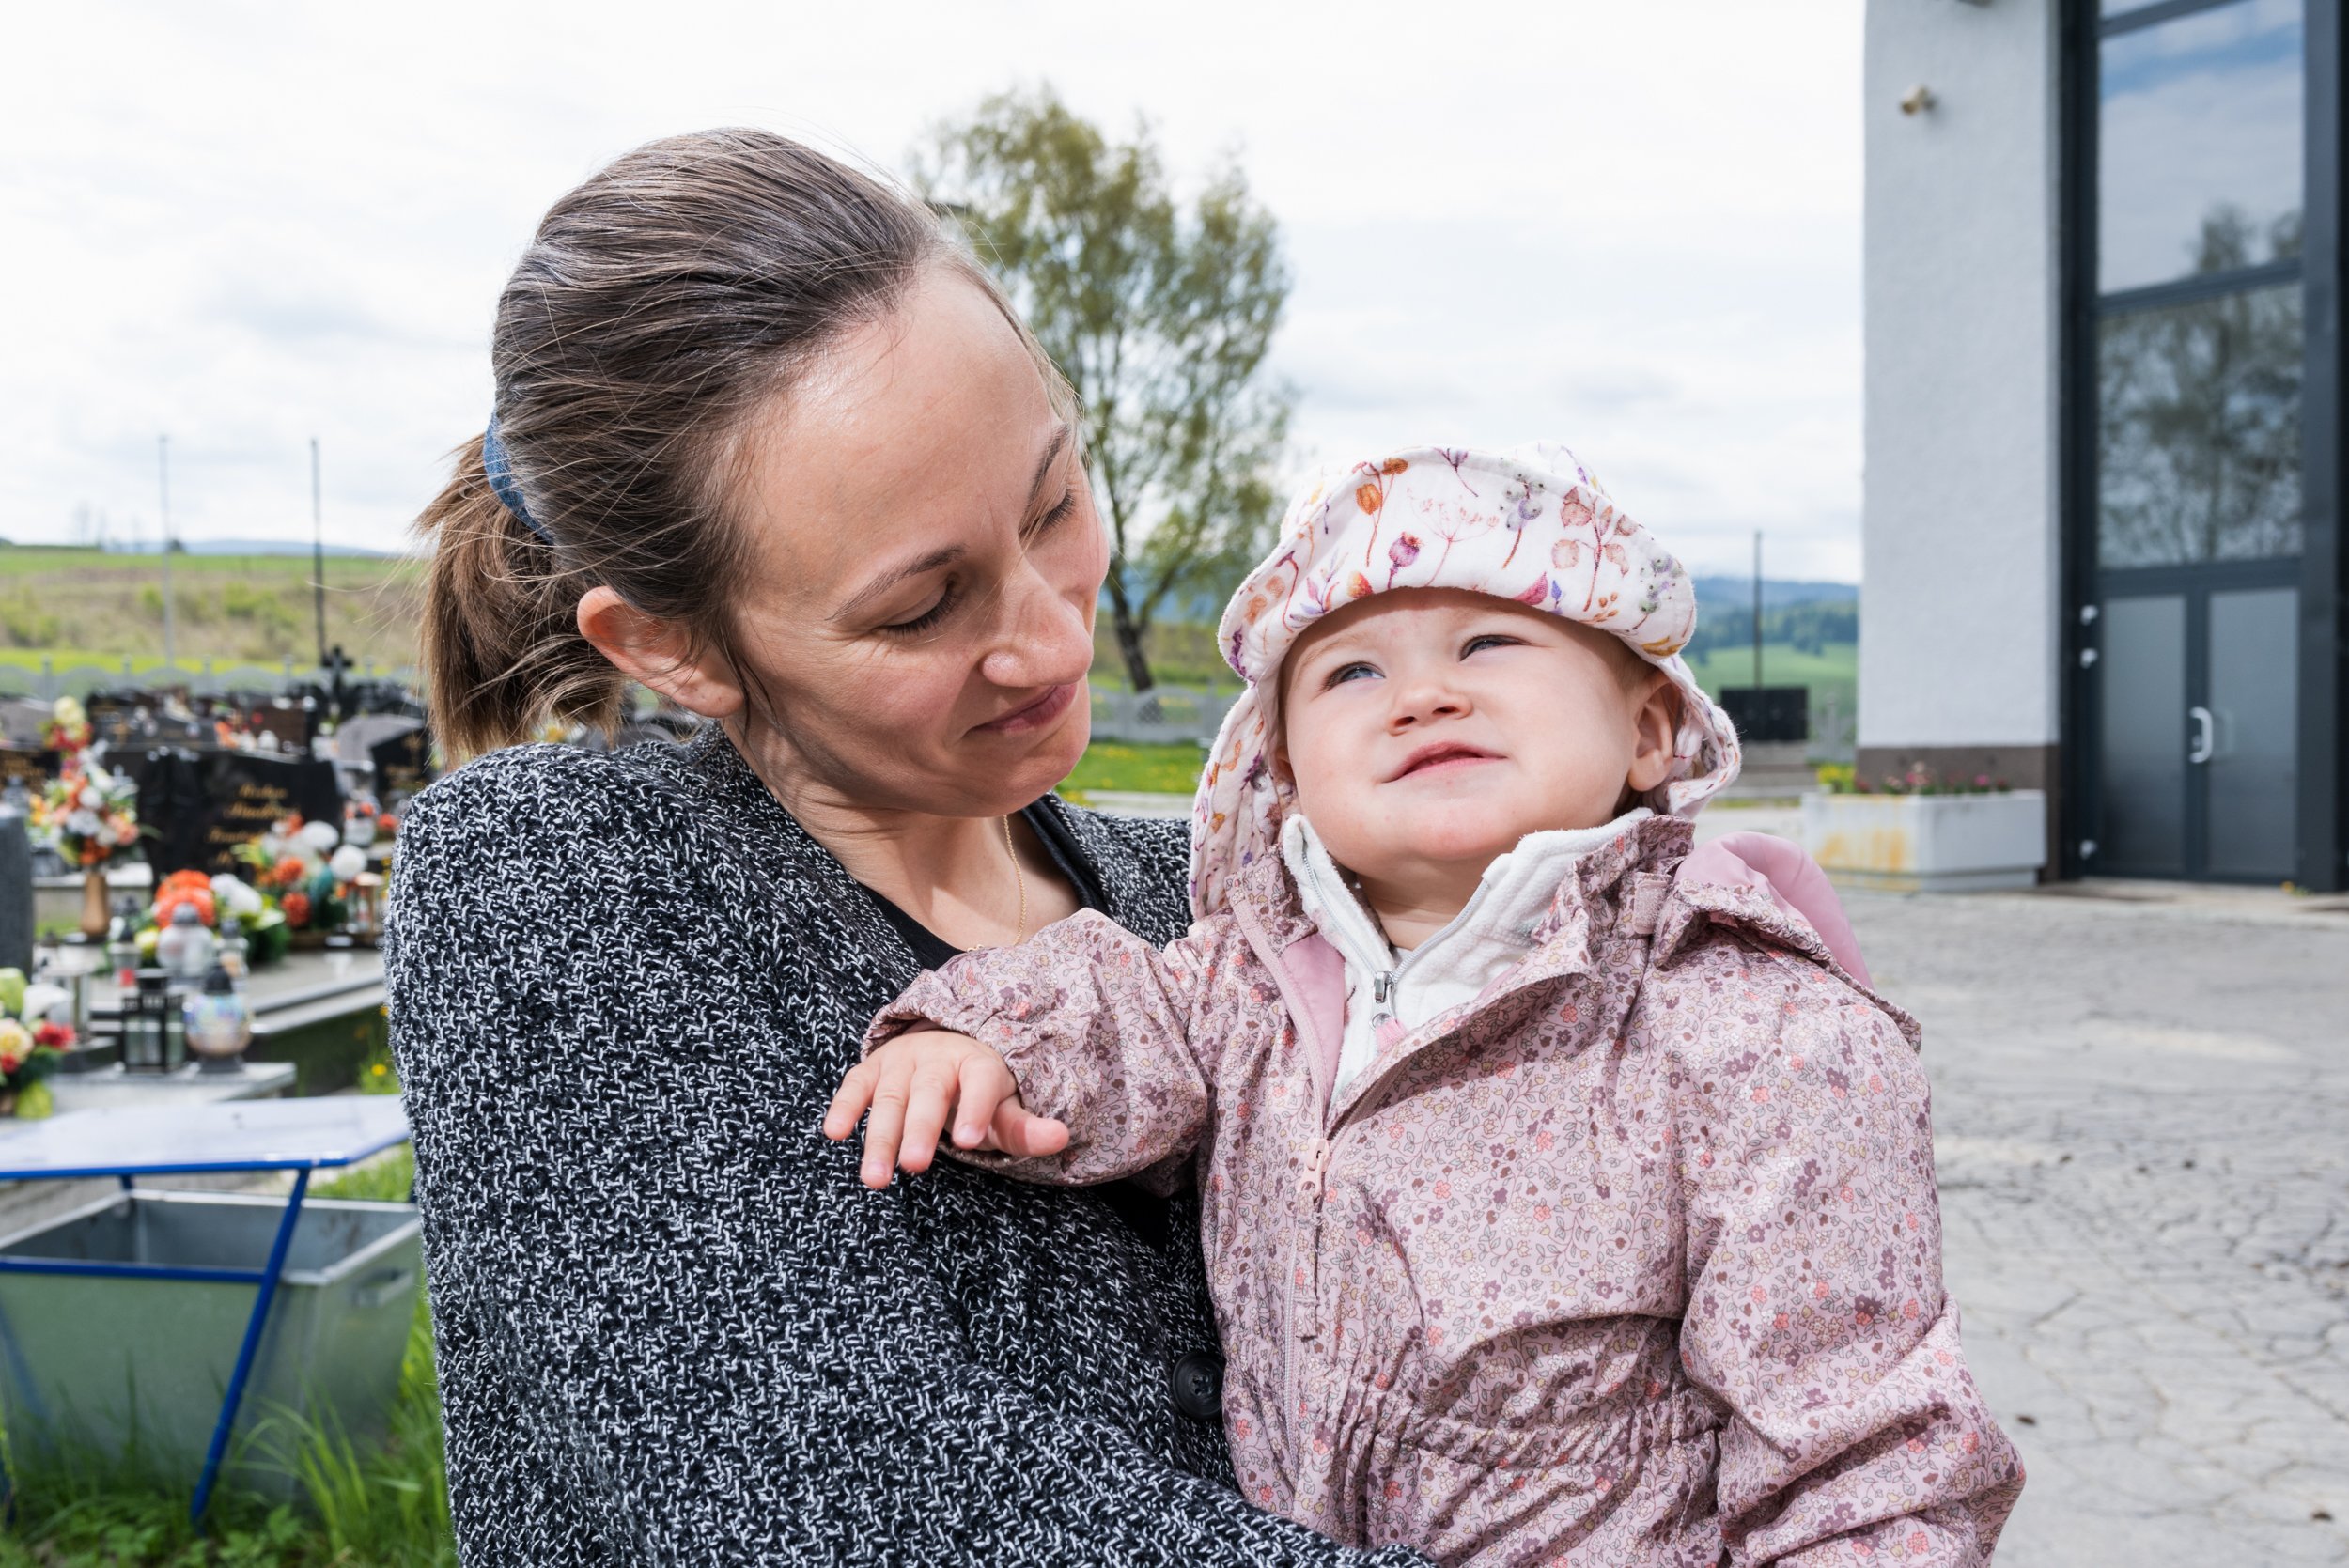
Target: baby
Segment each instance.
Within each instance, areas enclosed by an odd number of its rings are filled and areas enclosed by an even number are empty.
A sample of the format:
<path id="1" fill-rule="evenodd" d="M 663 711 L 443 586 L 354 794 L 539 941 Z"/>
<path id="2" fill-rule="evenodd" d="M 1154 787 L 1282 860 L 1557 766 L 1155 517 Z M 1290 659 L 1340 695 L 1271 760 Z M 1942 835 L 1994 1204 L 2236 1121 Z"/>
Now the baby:
<path id="1" fill-rule="evenodd" d="M 1986 1560 L 2022 1483 L 2018 1461 L 1970 1381 L 1943 1285 L 1927 1094 L 1913 1020 L 1874 993 L 1814 867 L 1769 840 L 1692 853 L 1688 816 L 1736 773 L 1735 737 L 1679 658 L 1697 613 L 1686 573 L 1560 446 L 1493 453 L 1422 448 L 1370 461 L 1291 508 L 1279 547 L 1237 593 L 1221 636 L 1248 690 L 1226 721 L 1197 796 L 1190 933 L 1161 953 L 1090 911 L 923 977 L 879 1017 L 824 1126 L 845 1139 L 869 1105 L 864 1180 L 925 1169 L 950 1117 L 956 1149 L 1023 1179 L 1082 1184 L 1196 1170 L 1206 1253 L 1228 1363 L 1222 1407 L 1245 1495 L 1347 1544 L 1408 1545 L 1441 1562 L 1972 1564 Z"/>

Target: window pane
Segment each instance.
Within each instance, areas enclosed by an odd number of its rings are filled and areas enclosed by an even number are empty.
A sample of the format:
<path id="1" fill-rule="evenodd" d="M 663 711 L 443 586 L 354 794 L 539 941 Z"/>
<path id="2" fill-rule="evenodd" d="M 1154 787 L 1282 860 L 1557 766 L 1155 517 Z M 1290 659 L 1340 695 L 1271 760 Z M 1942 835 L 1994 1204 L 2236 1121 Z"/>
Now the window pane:
<path id="1" fill-rule="evenodd" d="M 2093 863 L 2097 870 L 2142 875 L 2178 875 L 2184 871 L 2186 770 L 2186 600 L 2180 596 L 2108 599 L 2104 606 L 2102 680 L 2104 706 L 2101 738 L 2098 848 Z"/>
<path id="2" fill-rule="evenodd" d="M 2293 875 L 2296 841 L 2298 590 L 2286 588 L 2211 593 L 2209 599 L 2208 684 L 2214 752 L 2207 764 L 2207 872 L 2217 876 L 2281 878 Z"/>
<path id="3" fill-rule="evenodd" d="M 2237 0 L 2232 4 L 2110 37 L 2100 44 L 2098 271 L 2100 289 L 2107 292 L 2297 256 L 2303 196 L 2303 37 L 2301 0 Z"/>
<path id="4" fill-rule="evenodd" d="M 2295 283 L 2179 305 L 2111 315 L 2100 322 L 2098 347 L 2099 415 L 2098 555 L 2103 567 L 2117 567 L 2295 555 L 2301 551 L 2300 388 L 2303 351 L 2301 289 Z"/>

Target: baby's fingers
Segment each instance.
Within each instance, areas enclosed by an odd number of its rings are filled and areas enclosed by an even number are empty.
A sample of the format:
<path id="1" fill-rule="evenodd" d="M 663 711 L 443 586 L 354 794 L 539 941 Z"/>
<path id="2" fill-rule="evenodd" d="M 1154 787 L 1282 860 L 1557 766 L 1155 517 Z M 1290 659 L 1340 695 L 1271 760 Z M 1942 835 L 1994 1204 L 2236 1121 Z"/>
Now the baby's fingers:
<path id="1" fill-rule="evenodd" d="M 932 1059 L 924 1061 L 911 1073 L 907 1095 L 903 1129 L 897 1155 L 897 1164 L 910 1173 L 921 1173 L 932 1163 L 940 1137 L 957 1098 L 957 1077 L 952 1063 Z"/>
<path id="2" fill-rule="evenodd" d="M 991 1146 L 1017 1158 L 1038 1157 L 1059 1154 L 1066 1148 L 1070 1139 L 1066 1126 L 1058 1120 L 1035 1116 L 1015 1098 L 1003 1103 L 997 1110 L 989 1129 Z"/>
<path id="3" fill-rule="evenodd" d="M 1000 1055 L 974 1045 L 958 1064 L 958 1104 L 955 1119 L 954 1141 L 960 1148 L 972 1149 L 981 1147 L 1001 1105 L 1017 1102 L 1017 1082 Z"/>
<path id="4" fill-rule="evenodd" d="M 907 1117 L 913 1066 L 901 1053 L 886 1052 L 873 1059 L 881 1065 L 873 1088 L 860 1174 L 864 1185 L 875 1189 L 886 1188 L 893 1179 Z"/>
<path id="5" fill-rule="evenodd" d="M 842 1141 L 852 1135 L 857 1121 L 871 1103 L 880 1070 L 878 1058 L 868 1057 L 845 1075 L 823 1118 L 822 1130 L 825 1137 L 833 1141 Z"/>

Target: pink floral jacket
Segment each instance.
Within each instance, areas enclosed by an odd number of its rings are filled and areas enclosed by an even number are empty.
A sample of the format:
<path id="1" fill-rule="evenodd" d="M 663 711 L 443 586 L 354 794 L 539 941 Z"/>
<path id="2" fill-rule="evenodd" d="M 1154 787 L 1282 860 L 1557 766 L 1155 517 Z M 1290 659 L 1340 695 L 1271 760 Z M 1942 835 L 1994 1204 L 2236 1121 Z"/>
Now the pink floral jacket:
<path id="1" fill-rule="evenodd" d="M 1223 1407 L 1237 1470 L 1248 1497 L 1348 1544 L 1407 1544 L 1445 1563 L 1699 1564 L 1985 1562 L 2023 1481 L 2015 1453 L 1984 1407 L 1961 1357 L 1956 1310 L 1943 1289 L 1927 1088 L 1912 1019 L 1851 979 L 1808 924 L 1772 900 L 1766 881 L 1709 885 L 1669 877 L 1690 846 L 1687 821 L 1651 816 L 1580 860 L 1532 936 L 1525 962 L 1477 999 L 1392 1042 L 1335 1105 L 1327 1101 L 1345 1001 L 1338 955 L 1306 921 L 1277 857 L 1243 871 L 1230 904 L 1161 954 L 1096 914 L 1063 921 L 1020 947 L 974 954 L 921 979 L 874 1022 L 870 1044 L 927 1022 L 974 1035 L 1008 1059 L 1031 1109 L 1069 1122 L 1071 1148 L 1051 1161 L 994 1162 L 1026 1179 L 1089 1184 L 1195 1159 L 1204 1200 L 1203 1235 L 1228 1364 Z"/>

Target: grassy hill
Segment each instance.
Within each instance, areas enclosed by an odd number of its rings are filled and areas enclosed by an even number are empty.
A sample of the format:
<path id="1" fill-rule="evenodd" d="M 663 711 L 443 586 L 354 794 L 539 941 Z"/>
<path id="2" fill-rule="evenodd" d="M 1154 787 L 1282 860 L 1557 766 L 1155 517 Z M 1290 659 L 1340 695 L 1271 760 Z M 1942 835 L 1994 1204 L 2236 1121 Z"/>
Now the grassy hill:
<path id="1" fill-rule="evenodd" d="M 0 546 L 0 662 L 37 667 L 45 657 L 61 669 L 82 663 L 113 664 L 129 656 L 140 666 L 160 662 L 163 641 L 162 558 L 66 547 Z M 317 643 L 311 560 L 305 555 L 184 553 L 171 557 L 176 650 L 182 663 L 277 663 L 288 656 L 303 666 L 315 661 Z M 397 667 L 413 665 L 422 604 L 423 565 L 408 557 L 329 557 L 325 564 L 327 635 L 361 662 Z"/>

